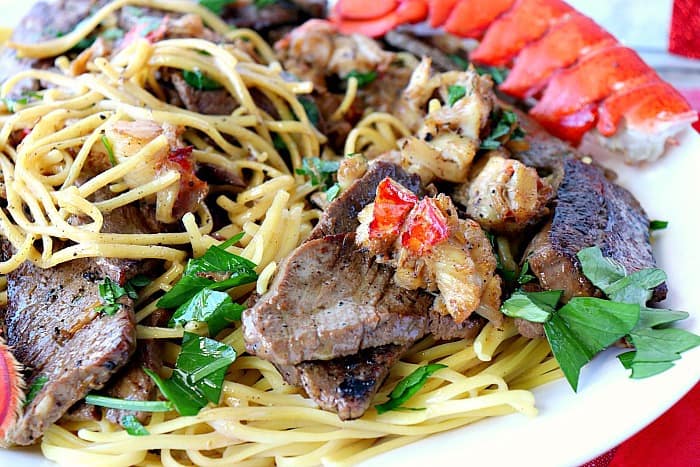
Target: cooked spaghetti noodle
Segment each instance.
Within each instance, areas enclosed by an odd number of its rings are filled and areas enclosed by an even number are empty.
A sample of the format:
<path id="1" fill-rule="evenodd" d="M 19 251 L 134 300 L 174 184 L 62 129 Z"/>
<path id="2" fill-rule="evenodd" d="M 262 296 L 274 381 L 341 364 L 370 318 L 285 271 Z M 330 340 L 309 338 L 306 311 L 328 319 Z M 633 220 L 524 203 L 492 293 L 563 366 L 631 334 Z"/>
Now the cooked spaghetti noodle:
<path id="1" fill-rule="evenodd" d="M 157 309 L 157 298 L 178 280 L 190 255 L 199 256 L 210 246 L 244 231 L 243 240 L 228 249 L 256 263 L 259 275 L 258 284 L 231 290 L 232 299 L 241 299 L 254 290 L 263 294 L 280 261 L 307 237 L 320 212 L 309 207 L 305 197 L 317 189 L 296 173 L 304 157 L 329 155 L 324 138 L 310 122 L 296 95 L 312 92 L 312 83 L 284 80 L 272 49 L 254 32 L 241 29 L 231 31 L 218 17 L 195 2 L 170 0 L 121 0 L 109 3 L 67 35 L 38 45 L 13 44 L 20 53 L 34 57 L 56 56 L 70 49 L 116 10 L 128 4 L 199 15 L 210 28 L 233 42 L 221 46 L 202 39 L 173 39 L 152 43 L 137 39 L 108 60 L 100 57 L 88 62 L 86 73 L 74 75 L 65 60 L 57 60 L 62 72 L 35 70 L 22 72 L 3 83 L 2 94 L 7 95 L 21 81 L 32 78 L 46 83 L 40 99 L 0 118 L 0 167 L 8 206 L 0 211 L 0 230 L 14 247 L 14 254 L 0 265 L 0 273 L 7 274 L 28 260 L 45 269 L 79 257 L 150 258 L 164 261 L 165 272 L 142 290 L 136 304 L 136 320 L 140 324 Z M 107 420 L 53 424 L 45 434 L 41 446 L 45 457 L 65 465 L 270 465 L 349 465 L 435 433 L 511 412 L 536 414 L 531 388 L 561 376 L 546 341 L 518 338 L 510 321 L 501 330 L 487 324 L 475 341 L 437 342 L 430 336 L 417 343 L 394 367 L 375 400 L 383 401 L 398 381 L 425 363 L 442 363 L 449 367 L 434 374 L 407 406 L 424 410 L 378 414 L 371 410 L 358 420 L 343 422 L 334 414 L 322 410 L 299 389 L 286 384 L 270 362 L 246 355 L 241 328 L 224 330 L 217 339 L 232 346 L 239 355 L 227 374 L 220 404 L 187 417 L 173 413 L 154 413 L 146 427 L 150 435 L 135 438 Z M 179 173 L 170 170 L 135 186 L 124 181 L 169 146 L 165 135 L 157 136 L 132 155 L 118 160 L 112 167 L 86 180 L 79 178 L 92 153 L 99 150 L 105 130 L 120 122 L 149 121 L 184 129 L 182 140 L 193 147 L 195 161 L 246 177 L 247 186 L 240 194 L 224 190 L 215 198 L 216 208 L 224 211 L 230 223 L 214 231 L 210 205 L 182 217 L 183 231 L 150 234 L 104 233 L 104 214 L 139 200 L 156 200 L 156 210 L 167 216 L 169 204 L 157 195 L 178 183 Z M 164 102 L 155 77 L 162 69 L 199 70 L 218 82 L 234 99 L 238 108 L 229 116 L 201 115 Z M 376 154 L 395 148 L 398 139 L 411 133 L 399 119 L 386 113 L 370 113 L 352 130 L 345 144 L 345 153 L 363 152 Z M 138 324 L 138 339 L 172 339 L 183 337 L 183 328 L 160 328 Z M 350 107 L 357 91 L 357 80 L 353 80 L 337 113 L 338 119 Z M 163 357 L 166 365 L 174 365 L 180 347 L 167 340 Z M 274 107 L 278 119 L 257 105 L 251 90 L 266 97 Z M 289 163 L 274 146 L 277 135 L 289 152 Z M 116 195 L 98 202 L 91 196 L 103 189 Z M 20 145 L 12 145 L 12 135 L 20 130 L 27 133 Z M 245 40 L 256 56 L 234 45 L 236 40 Z M 0 302 L 7 303 L 7 293 L 1 292 Z M 7 282 L 3 276 L 0 286 L 4 291 Z M 80 223 L 70 221 L 79 217 L 88 221 Z"/>

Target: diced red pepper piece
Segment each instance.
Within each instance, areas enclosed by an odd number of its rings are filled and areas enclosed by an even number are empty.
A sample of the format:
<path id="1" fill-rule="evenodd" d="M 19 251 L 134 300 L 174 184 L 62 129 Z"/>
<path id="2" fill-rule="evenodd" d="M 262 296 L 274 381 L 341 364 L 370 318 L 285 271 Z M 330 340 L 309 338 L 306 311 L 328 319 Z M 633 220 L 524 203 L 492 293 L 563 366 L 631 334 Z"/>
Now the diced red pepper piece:
<path id="1" fill-rule="evenodd" d="M 369 227 L 369 235 L 370 239 L 375 240 L 385 239 L 392 236 L 397 237 L 403 224 L 409 213 L 417 203 L 418 199 L 416 195 L 401 185 L 387 177 L 379 183 L 373 209 L 373 217 Z"/>
<path id="2" fill-rule="evenodd" d="M 428 251 L 434 246 L 446 240 L 449 235 L 449 230 L 446 217 L 439 208 L 433 198 L 424 198 L 412 211 L 409 218 L 406 223 L 406 228 L 401 236 L 401 242 L 402 246 L 419 255 L 421 255 Z"/>

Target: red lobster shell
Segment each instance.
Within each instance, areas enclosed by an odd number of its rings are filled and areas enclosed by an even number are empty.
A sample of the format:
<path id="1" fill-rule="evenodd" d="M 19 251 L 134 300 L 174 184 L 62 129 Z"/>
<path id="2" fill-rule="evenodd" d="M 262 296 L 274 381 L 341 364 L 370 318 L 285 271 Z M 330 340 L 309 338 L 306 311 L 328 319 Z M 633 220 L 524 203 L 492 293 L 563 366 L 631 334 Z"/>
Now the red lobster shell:
<path id="1" fill-rule="evenodd" d="M 631 161 L 652 160 L 660 156 L 666 144 L 674 142 L 674 137 L 698 119 L 698 115 L 680 93 L 662 79 L 632 50 L 623 46 L 611 35 L 590 19 L 560 0 L 399 0 L 380 2 L 373 0 L 338 0 L 329 17 L 342 33 L 360 33 L 376 38 L 403 24 L 422 22 L 460 37 L 477 39 L 482 41 L 469 57 L 474 63 L 492 66 L 504 66 L 511 69 L 507 79 L 499 86 L 500 91 L 518 98 L 539 98 L 539 102 L 531 109 L 530 114 L 556 136 L 578 145 L 586 134 L 593 132 L 604 145 L 623 151 Z M 654 148 L 640 151 L 639 141 L 655 141 Z"/>

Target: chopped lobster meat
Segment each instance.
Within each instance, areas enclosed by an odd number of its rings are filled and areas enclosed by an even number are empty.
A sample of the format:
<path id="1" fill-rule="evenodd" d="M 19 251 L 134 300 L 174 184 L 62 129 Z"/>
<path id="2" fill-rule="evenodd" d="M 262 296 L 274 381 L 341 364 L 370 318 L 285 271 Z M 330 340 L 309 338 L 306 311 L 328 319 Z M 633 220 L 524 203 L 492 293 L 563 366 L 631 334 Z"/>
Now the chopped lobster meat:
<path id="1" fill-rule="evenodd" d="M 489 26 L 502 14 L 509 10 L 515 2 L 515 0 L 492 0 L 485 2 L 478 0 L 461 0 L 452 11 L 444 25 L 444 29 L 448 32 L 461 37 L 470 38 L 480 38 Z"/>
<path id="2" fill-rule="evenodd" d="M 179 219 L 186 213 L 195 211 L 199 205 L 204 199 L 208 193 L 208 187 L 207 183 L 198 178 L 195 173 L 195 166 L 192 154 L 193 147 L 190 146 L 182 148 L 176 148 L 171 151 L 163 165 L 163 169 L 168 170 L 175 170 L 180 173 L 179 187 L 175 201 L 172 209 L 172 215 L 174 219 Z"/>
<path id="3" fill-rule="evenodd" d="M 405 229 L 401 235 L 401 245 L 416 254 L 421 255 L 427 252 L 434 246 L 446 240 L 449 234 L 447 220 L 436 204 L 435 199 L 429 198 L 424 198 L 411 212 L 410 216 L 406 222 Z"/>
<path id="4" fill-rule="evenodd" d="M 432 309 L 440 315 L 450 315 L 458 325 L 463 322 L 475 311 L 495 323 L 500 323 L 502 316 L 499 311 L 501 290 L 499 277 L 495 275 L 496 262 L 491 245 L 483 230 L 475 221 L 458 219 L 456 208 L 448 196 L 440 194 L 436 198 L 426 197 L 412 207 L 408 216 L 396 217 L 397 223 L 391 223 L 391 236 L 388 242 L 381 244 L 368 242 L 369 225 L 377 218 L 371 215 L 374 209 L 372 204 L 368 205 L 357 218 L 360 222 L 355 240 L 359 245 L 368 249 L 379 261 L 397 267 L 392 280 L 402 289 L 440 292 Z M 396 189 L 398 184 L 392 180 L 391 188 Z M 396 241 L 396 231 L 400 231 L 400 238 Z M 383 202 L 377 198 L 375 204 Z"/>
<path id="5" fill-rule="evenodd" d="M 536 170 L 514 159 L 507 159 L 499 155 L 492 155 L 471 182 L 462 186 L 467 192 L 466 206 L 468 215 L 490 231 L 507 234 L 517 234 L 535 224 L 550 212 L 546 206 L 553 196 L 553 189 L 539 177 Z"/>
<path id="6" fill-rule="evenodd" d="M 551 25 L 574 11 L 569 5 L 560 0 L 518 0 L 510 10 L 492 24 L 479 45 L 470 56 L 473 61 L 494 66 L 506 65 L 529 43 L 541 37 L 547 32 Z"/>
<path id="7" fill-rule="evenodd" d="M 696 114 L 682 95 L 666 82 L 659 80 L 650 82 L 638 87 L 615 93 L 603 101 L 599 109 L 598 131 L 605 136 L 611 136 L 615 134 L 623 117 L 628 128 L 633 128 L 650 133 L 665 130 L 664 126 L 676 123 L 681 119 L 691 123 L 698 119 Z"/>
<path id="8" fill-rule="evenodd" d="M 452 182 L 461 183 L 466 181 L 470 166 L 480 145 L 480 134 L 487 123 L 494 104 L 493 83 L 489 78 L 480 75 L 474 71 L 440 73 L 431 75 L 430 70 L 430 59 L 425 58 L 415 70 L 399 104 L 399 113 L 402 119 L 411 129 L 416 131 L 416 136 L 404 138 L 400 143 L 402 162 L 402 166 L 408 171 L 419 175 L 424 183 L 428 183 L 436 178 Z M 422 118 L 425 106 L 436 90 L 445 104 L 435 108 Z M 454 91 L 462 91 L 455 100 Z"/>
<path id="9" fill-rule="evenodd" d="M 597 47 L 611 45 L 616 43 L 615 38 L 589 18 L 580 14 L 574 13 L 560 22 L 555 24 L 543 37 L 525 47 L 515 60 L 514 66 L 509 73 L 506 80 L 499 86 L 502 91 L 516 97 L 523 98 L 531 97 L 544 87 L 554 72 L 572 65 L 581 57 L 587 54 Z"/>
<path id="10" fill-rule="evenodd" d="M 654 71 L 647 65 L 643 61 L 636 52 L 620 45 L 601 49 L 583 58 L 575 65 L 554 75 L 537 105 L 531 109 L 530 113 L 541 122 L 556 121 L 562 118 L 580 111 L 588 105 L 598 102 L 632 83 L 638 83 L 655 77 Z"/>
<path id="11" fill-rule="evenodd" d="M 500 282 L 495 276 L 496 262 L 491 245 L 483 230 L 475 221 L 458 219 L 456 210 L 449 197 L 441 194 L 434 198 L 424 198 L 414 210 L 405 225 L 404 232 L 410 236 L 410 241 L 401 243 L 394 253 L 396 268 L 394 279 L 398 285 L 409 290 L 424 289 L 440 293 L 432 306 L 438 314 L 449 314 L 458 324 L 463 322 L 475 311 L 484 313 L 488 319 L 498 323 L 502 318 L 499 312 L 500 300 Z"/>

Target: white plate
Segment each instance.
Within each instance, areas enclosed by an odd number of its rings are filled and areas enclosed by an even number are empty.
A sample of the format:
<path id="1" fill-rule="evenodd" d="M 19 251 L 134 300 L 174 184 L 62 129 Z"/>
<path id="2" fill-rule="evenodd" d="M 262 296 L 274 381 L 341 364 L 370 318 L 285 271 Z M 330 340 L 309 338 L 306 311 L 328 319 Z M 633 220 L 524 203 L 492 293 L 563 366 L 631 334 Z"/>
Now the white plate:
<path id="1" fill-rule="evenodd" d="M 684 354 L 675 367 L 660 375 L 642 380 L 631 380 L 614 355 L 618 352 L 611 349 L 600 355 L 582 371 L 578 394 L 574 394 L 564 379 L 534 390 L 540 414 L 534 418 L 516 415 L 486 420 L 473 425 L 431 437 L 372 459 L 367 465 L 379 466 L 394 465 L 499 465 L 575 466 L 586 462 L 615 446 L 648 425 L 687 393 L 700 378 L 700 347 Z M 700 258 L 699 221 L 700 181 L 697 177 L 700 167 L 700 136 L 692 131 L 681 138 L 679 145 L 671 149 L 661 161 L 644 167 L 629 167 L 614 159 L 607 159 L 602 162 L 619 173 L 619 183 L 631 190 L 648 212 L 650 218 L 670 221 L 669 228 L 657 234 L 654 249 L 659 265 L 668 273 L 669 297 L 665 306 L 691 312 L 691 318 L 680 323 L 681 327 L 700 334 L 700 295 L 697 290 Z M 0 465 L 25 466 L 52 465 L 35 449 L 0 450 Z M 32 2 L 0 1 L 3 13 L 0 17 L 0 25 L 13 26 Z"/>

